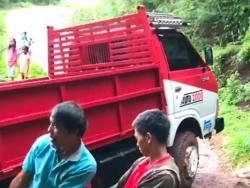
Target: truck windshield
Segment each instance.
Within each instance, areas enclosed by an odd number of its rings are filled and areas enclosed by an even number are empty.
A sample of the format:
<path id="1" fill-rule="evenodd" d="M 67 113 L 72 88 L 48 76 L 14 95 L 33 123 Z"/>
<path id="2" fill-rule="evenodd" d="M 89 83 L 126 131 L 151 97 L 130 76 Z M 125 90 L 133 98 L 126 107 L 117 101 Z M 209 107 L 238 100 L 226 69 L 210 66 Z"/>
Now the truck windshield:
<path id="1" fill-rule="evenodd" d="M 171 71 L 178 70 L 194 68 L 199 67 L 202 65 L 202 60 L 198 53 L 197 53 L 189 42 L 181 33 L 175 32 L 165 32 L 167 33 L 160 32 L 162 33 L 158 33 L 158 37 L 162 44 L 169 64 L 169 67 Z"/>

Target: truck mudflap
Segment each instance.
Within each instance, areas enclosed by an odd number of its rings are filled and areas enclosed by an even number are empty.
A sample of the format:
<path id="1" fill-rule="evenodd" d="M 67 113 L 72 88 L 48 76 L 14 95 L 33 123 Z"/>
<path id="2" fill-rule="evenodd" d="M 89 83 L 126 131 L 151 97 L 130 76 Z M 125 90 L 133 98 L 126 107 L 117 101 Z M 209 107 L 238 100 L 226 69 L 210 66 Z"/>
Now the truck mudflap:
<path id="1" fill-rule="evenodd" d="M 217 133 L 221 132 L 224 128 L 224 118 L 222 117 L 218 117 L 220 118 L 216 118 L 215 124 L 215 128 L 214 129 L 216 130 L 216 134 Z"/>

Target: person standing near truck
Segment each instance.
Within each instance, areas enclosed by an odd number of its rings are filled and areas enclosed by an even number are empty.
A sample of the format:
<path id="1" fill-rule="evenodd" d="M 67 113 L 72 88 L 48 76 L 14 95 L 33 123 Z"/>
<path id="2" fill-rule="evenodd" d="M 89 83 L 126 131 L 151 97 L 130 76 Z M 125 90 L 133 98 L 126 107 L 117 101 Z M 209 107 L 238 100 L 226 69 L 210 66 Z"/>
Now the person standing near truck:
<path id="1" fill-rule="evenodd" d="M 95 175 L 96 171 L 96 161 L 81 141 L 81 138 L 84 134 L 86 130 L 86 119 L 83 111 L 75 102 L 64 102 L 55 106 L 51 112 L 50 123 L 47 134 L 40 137 L 34 142 L 23 163 L 21 172 L 12 180 L 10 188 L 27 188 L 25 187 L 34 188 L 72 188 L 70 187 L 79 188 L 83 188 L 90 182 Z"/>
<path id="2" fill-rule="evenodd" d="M 21 32 L 20 46 L 20 51 L 24 45 L 25 46 L 29 47 L 30 46 L 30 42 L 28 38 L 27 33 L 25 30 L 22 34 Z"/>
<path id="3" fill-rule="evenodd" d="M 15 38 L 10 38 L 8 46 L 7 62 L 8 72 L 8 78 L 10 78 L 13 82 L 15 78 L 15 69 L 17 65 L 17 61 L 18 53 L 16 47 L 16 42 Z"/>
<path id="4" fill-rule="evenodd" d="M 29 47 L 27 46 L 23 46 L 22 49 L 22 51 L 20 55 L 19 56 L 18 61 L 20 68 L 20 72 L 22 80 L 27 79 L 28 79 L 28 74 L 29 70 L 30 60 Z"/>
<path id="5" fill-rule="evenodd" d="M 167 140 L 170 128 L 170 124 L 167 118 L 160 110 L 156 109 L 151 109 L 153 110 L 148 110 L 141 113 L 136 117 L 132 124 L 134 128 L 134 135 L 137 141 L 137 145 L 140 151 L 144 157 L 140 158 L 134 162 L 130 168 L 120 179 L 116 185 L 112 186 L 112 188 L 150 188 L 154 187 L 161 188 L 180 188 L 180 181 L 178 168 L 175 163 L 173 158 L 168 154 L 167 149 Z"/>

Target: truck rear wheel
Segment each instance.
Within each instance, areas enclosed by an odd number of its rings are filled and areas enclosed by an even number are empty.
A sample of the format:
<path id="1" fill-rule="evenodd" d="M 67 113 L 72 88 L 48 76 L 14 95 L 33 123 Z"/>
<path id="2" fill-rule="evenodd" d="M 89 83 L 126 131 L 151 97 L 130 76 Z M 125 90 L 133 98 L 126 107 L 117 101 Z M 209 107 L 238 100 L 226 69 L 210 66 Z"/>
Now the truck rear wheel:
<path id="1" fill-rule="evenodd" d="M 190 188 L 193 182 L 198 168 L 199 158 L 198 143 L 195 134 L 191 132 L 187 131 L 183 132 L 177 133 L 174 144 L 172 150 L 171 154 L 172 153 L 176 163 L 179 168 L 182 188 Z"/>

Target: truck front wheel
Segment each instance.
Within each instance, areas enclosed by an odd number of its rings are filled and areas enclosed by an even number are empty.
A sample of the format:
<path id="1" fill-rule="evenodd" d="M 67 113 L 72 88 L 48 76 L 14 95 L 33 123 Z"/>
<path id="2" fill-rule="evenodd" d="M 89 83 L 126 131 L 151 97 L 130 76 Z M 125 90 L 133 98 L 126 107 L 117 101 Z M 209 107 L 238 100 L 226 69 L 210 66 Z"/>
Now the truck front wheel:
<path id="1" fill-rule="evenodd" d="M 195 134 L 191 132 L 188 131 L 184 132 L 177 133 L 172 150 L 172 153 L 176 163 L 179 168 L 182 188 L 190 188 L 192 183 L 193 183 L 197 170 L 199 161 L 199 157 L 198 144 Z"/>

